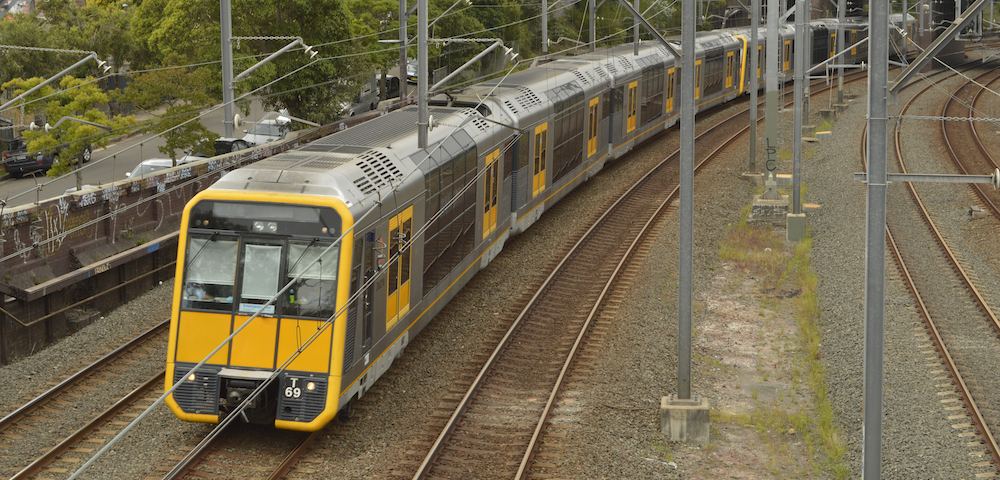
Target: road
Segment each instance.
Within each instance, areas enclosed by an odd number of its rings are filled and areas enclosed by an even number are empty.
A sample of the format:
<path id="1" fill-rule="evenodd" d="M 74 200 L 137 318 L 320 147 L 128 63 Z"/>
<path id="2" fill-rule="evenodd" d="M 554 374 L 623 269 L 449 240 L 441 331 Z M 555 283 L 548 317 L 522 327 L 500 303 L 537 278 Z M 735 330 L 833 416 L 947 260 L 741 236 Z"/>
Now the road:
<path id="1" fill-rule="evenodd" d="M 93 152 L 92 160 L 79 171 L 83 185 L 96 185 L 126 179 L 125 173 L 132 171 L 137 164 L 144 160 L 154 158 L 168 158 L 157 149 L 164 144 L 163 139 L 151 133 L 128 138 Z M 27 176 L 21 179 L 9 178 L 0 182 L 0 198 L 9 203 L 5 208 L 38 202 L 62 194 L 68 189 L 76 187 L 76 178 L 72 174 L 60 179 L 47 178 L 42 172 L 35 172 L 36 177 Z M 223 109 L 219 108 L 203 116 L 201 121 L 208 128 L 221 136 L 225 133 L 222 121 Z M 253 102 L 250 114 L 246 116 L 247 121 L 254 122 L 264 117 L 265 111 L 258 102 Z M 239 138 L 245 134 L 241 131 L 236 131 L 233 136 Z M 178 152 L 178 157 L 183 156 L 183 152 Z M 242 129 L 250 128 L 245 124 Z"/>

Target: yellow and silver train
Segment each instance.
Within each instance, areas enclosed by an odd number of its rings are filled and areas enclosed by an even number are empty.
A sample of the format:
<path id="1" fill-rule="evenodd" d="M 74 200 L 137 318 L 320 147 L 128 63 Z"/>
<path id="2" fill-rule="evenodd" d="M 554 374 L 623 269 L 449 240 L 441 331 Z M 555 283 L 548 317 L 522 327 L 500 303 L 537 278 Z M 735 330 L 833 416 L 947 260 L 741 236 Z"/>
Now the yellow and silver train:
<path id="1" fill-rule="evenodd" d="M 273 423 L 276 428 L 313 431 L 322 427 L 370 388 L 412 339 L 475 274 L 497 256 L 510 236 L 526 230 L 544 211 L 614 159 L 677 122 L 680 77 L 673 56 L 661 45 L 644 43 L 636 56 L 632 44 L 554 60 L 513 75 L 433 97 L 429 109 L 438 126 L 429 133 L 428 149 L 417 147 L 417 108 L 408 107 L 227 174 L 186 206 L 182 220 L 166 374 L 166 388 L 179 384 L 167 402 L 181 420 L 214 423 L 229 414 L 259 386 L 268 383 L 238 416 L 247 422 Z M 747 29 L 730 29 L 698 35 L 695 101 L 699 110 L 732 100 L 763 80 L 749 71 Z M 812 65 L 835 53 L 815 40 L 835 38 L 830 31 L 864 31 L 856 21 L 838 30 L 835 20 L 815 21 Z M 192 374 L 188 373 L 255 313 L 257 317 Z M 791 48 L 779 49 L 783 73 L 791 73 Z M 780 40 L 790 47 L 795 27 L 782 26 Z"/>

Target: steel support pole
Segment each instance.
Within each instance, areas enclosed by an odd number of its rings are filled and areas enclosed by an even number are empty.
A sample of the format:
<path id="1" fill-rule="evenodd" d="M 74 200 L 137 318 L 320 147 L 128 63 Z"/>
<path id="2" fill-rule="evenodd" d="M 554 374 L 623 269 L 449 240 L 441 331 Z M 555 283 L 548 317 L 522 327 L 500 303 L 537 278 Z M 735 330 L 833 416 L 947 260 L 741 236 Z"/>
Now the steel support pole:
<path id="1" fill-rule="evenodd" d="M 590 38 L 589 41 L 589 52 L 595 52 L 596 48 L 596 0 L 589 0 L 589 9 L 589 26 L 590 24 L 589 33 Z"/>
<path id="2" fill-rule="evenodd" d="M 225 136 L 230 138 L 234 136 L 234 118 L 235 114 L 234 97 L 233 70 L 233 58 L 232 41 L 231 0 L 220 0 L 220 19 L 221 33 L 222 67 L 224 117 L 223 119 Z"/>
<path id="3" fill-rule="evenodd" d="M 634 15 L 633 19 L 634 23 L 633 32 L 634 42 L 634 55 L 637 56 L 639 55 L 639 24 L 638 15 Z M 633 0 L 633 6 L 637 13 L 640 7 L 639 0 Z"/>
<path id="4" fill-rule="evenodd" d="M 399 69 L 400 91 L 400 99 L 403 100 L 407 98 L 408 94 L 407 68 L 408 64 L 407 54 L 408 44 L 407 22 L 409 17 L 407 13 L 408 9 L 406 0 L 399 0 L 399 36 L 400 50 Z"/>
<path id="5" fill-rule="evenodd" d="M 685 400 L 691 399 L 692 290 L 693 270 L 693 193 L 694 133 L 695 53 L 694 49 L 696 20 L 695 0 L 682 0 L 682 43 L 680 105 L 680 156 L 679 261 L 678 328 L 678 399 Z"/>
<path id="6" fill-rule="evenodd" d="M 810 97 L 810 85 L 808 72 L 805 72 L 802 97 L 802 110 L 803 122 L 809 123 Z M 798 63 L 795 65 L 802 65 L 811 64 L 812 50 L 812 34 L 804 34 L 804 40 L 802 44 L 804 47 L 803 63 Z M 812 0 L 808 0 L 801 8 L 796 8 L 796 17 L 799 18 L 799 12 L 802 13 L 804 25 L 809 25 L 811 21 Z M 795 71 L 799 71 L 798 66 Z"/>
<path id="7" fill-rule="evenodd" d="M 837 52 L 843 52 L 844 48 L 844 37 L 846 34 L 846 28 L 844 27 L 846 16 L 846 0 L 838 0 L 838 29 L 836 35 Z M 837 105 L 844 105 L 844 69 L 842 66 L 838 68 L 837 89 Z M 839 63 L 844 65 L 845 61 L 842 58 Z"/>
<path id="8" fill-rule="evenodd" d="M 869 5 L 869 29 L 868 125 L 867 150 L 868 172 L 866 226 L 865 328 L 864 341 L 864 389 L 862 479 L 869 480 L 880 479 L 883 405 L 884 324 L 885 286 L 885 249 L 888 123 L 888 22 L 889 0 L 872 0 Z"/>
<path id="9" fill-rule="evenodd" d="M 418 74 L 417 85 L 418 95 L 417 101 L 418 107 L 418 148 L 427 148 L 428 144 L 428 72 L 428 0 L 418 0 Z"/>
<path id="10" fill-rule="evenodd" d="M 801 214 L 800 197 L 800 175 L 802 148 L 802 133 L 804 98 L 804 91 L 803 78 L 806 64 L 805 57 L 806 53 L 805 24 L 807 0 L 797 0 L 795 10 L 795 22 L 796 28 L 794 40 L 794 99 L 793 132 L 794 139 L 793 156 L 792 214 Z"/>
<path id="11" fill-rule="evenodd" d="M 541 18 L 542 44 L 542 52 L 547 54 L 548 52 L 548 4 L 547 0 L 542 0 L 542 14 Z"/>
<path id="12" fill-rule="evenodd" d="M 766 63 L 766 111 L 765 115 L 766 139 L 765 190 L 760 198 L 768 200 L 778 200 L 782 197 L 777 190 L 776 172 L 778 157 L 778 85 L 779 45 L 778 27 L 779 7 L 783 0 L 768 0 L 767 14 Z"/>
<path id="13" fill-rule="evenodd" d="M 752 46 L 750 52 L 751 61 L 750 88 L 750 122 L 749 126 L 750 140 L 750 151 L 749 172 L 753 173 L 757 172 L 756 162 L 757 144 L 758 144 L 757 133 L 758 109 L 757 109 L 759 86 L 760 79 L 757 72 L 760 70 L 758 50 L 759 48 L 759 24 L 761 5 L 761 0 L 752 0 L 751 5 L 751 28 Z"/>

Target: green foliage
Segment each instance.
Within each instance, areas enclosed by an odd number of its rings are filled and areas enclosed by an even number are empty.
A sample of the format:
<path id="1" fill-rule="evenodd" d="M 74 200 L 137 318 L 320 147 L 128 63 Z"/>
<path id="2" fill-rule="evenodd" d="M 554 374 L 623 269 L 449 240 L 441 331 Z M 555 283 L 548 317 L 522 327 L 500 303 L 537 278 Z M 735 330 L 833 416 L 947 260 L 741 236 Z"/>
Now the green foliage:
<path id="1" fill-rule="evenodd" d="M 128 31 L 130 14 L 127 9 L 90 4 L 79 8 L 73 0 L 50 0 L 36 3 L 41 15 L 16 14 L 11 17 L 11 21 L 0 22 L 0 37 L 4 44 L 69 50 L 94 51 L 101 58 L 127 59 L 133 56 L 134 46 Z M 84 53 L 62 53 L 12 49 L 5 49 L 0 52 L 0 79 L 43 77 L 49 77 L 82 58 Z M 96 74 L 100 72 L 96 63 L 90 63 L 73 74 Z"/>
<path id="2" fill-rule="evenodd" d="M 200 121 L 195 120 L 201 108 L 216 101 L 204 87 L 212 81 L 213 76 L 210 70 L 204 67 L 194 69 L 178 67 L 151 71 L 133 76 L 133 82 L 128 85 L 122 93 L 113 95 L 120 100 L 133 103 L 137 107 L 154 113 L 157 119 L 145 129 L 162 134 L 166 144 L 158 147 L 159 151 L 176 162 L 178 151 L 193 150 L 213 142 L 219 136 L 205 127 Z M 166 61 L 179 63 L 182 59 L 178 54 L 169 55 Z M 157 108 L 166 104 L 166 110 L 161 114 L 155 114 Z"/>
<path id="3" fill-rule="evenodd" d="M 91 78 L 78 79 L 67 75 L 61 79 L 59 85 L 61 89 L 57 91 L 49 84 L 27 98 L 29 102 L 47 96 L 46 103 L 36 102 L 30 103 L 36 113 L 43 113 L 53 126 L 64 117 L 71 117 L 107 126 L 115 131 L 135 124 L 134 116 L 110 118 L 97 107 L 107 103 L 108 97 Z M 95 148 L 106 145 L 111 134 L 106 130 L 90 125 L 73 121 L 64 121 L 56 128 L 47 132 L 43 130 L 23 132 L 29 151 L 46 150 L 59 147 L 56 161 L 47 174 L 53 177 L 61 175 L 69 171 L 76 159 L 80 157 L 86 148 Z M 5 89 L 14 88 L 13 94 L 18 95 L 42 83 L 44 79 L 36 77 L 26 80 L 17 78 L 1 85 Z"/>

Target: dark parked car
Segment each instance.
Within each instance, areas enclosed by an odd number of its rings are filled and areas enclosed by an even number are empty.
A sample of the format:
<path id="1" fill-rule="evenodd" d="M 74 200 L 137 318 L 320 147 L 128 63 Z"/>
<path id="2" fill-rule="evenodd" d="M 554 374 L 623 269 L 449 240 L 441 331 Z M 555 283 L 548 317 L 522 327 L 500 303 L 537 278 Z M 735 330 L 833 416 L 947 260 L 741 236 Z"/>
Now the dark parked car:
<path id="1" fill-rule="evenodd" d="M 194 161 L 203 158 L 208 158 L 215 156 L 223 155 L 241 150 L 246 149 L 251 147 L 250 143 L 242 139 L 221 137 L 214 141 L 214 155 L 209 155 L 204 152 L 204 149 L 200 149 L 193 152 L 189 151 L 185 151 L 185 156 L 179 159 L 184 162 Z"/>
<path id="2" fill-rule="evenodd" d="M 10 144 L 10 149 L 3 154 L 3 167 L 13 178 L 19 178 L 40 170 L 43 174 L 49 170 L 59 152 L 59 149 L 52 150 L 45 152 L 36 152 L 28 153 L 26 143 L 23 138 L 16 138 Z M 92 153 L 92 148 L 88 145 L 82 153 L 79 159 L 86 163 L 91 159 Z"/>

